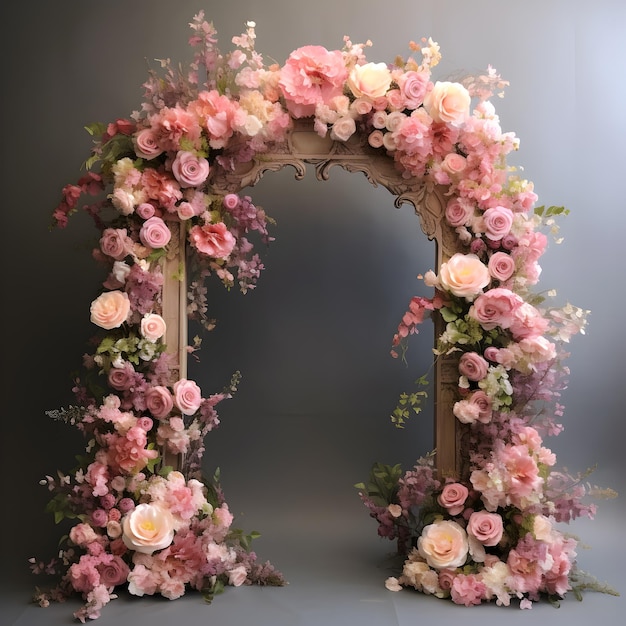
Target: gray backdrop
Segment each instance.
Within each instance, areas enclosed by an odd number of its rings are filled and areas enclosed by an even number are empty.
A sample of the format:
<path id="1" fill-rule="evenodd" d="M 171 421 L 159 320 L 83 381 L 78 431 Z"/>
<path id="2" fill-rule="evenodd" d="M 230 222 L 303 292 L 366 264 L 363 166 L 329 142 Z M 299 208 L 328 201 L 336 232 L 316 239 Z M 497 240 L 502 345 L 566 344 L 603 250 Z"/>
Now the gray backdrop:
<path id="1" fill-rule="evenodd" d="M 374 40 L 367 59 L 390 62 L 397 54 L 407 55 L 407 42 L 429 35 L 440 43 L 444 59 L 434 74 L 440 79 L 494 65 L 511 84 L 505 99 L 496 103 L 504 129 L 517 132 L 522 148 L 513 159 L 535 183 L 542 204 L 565 204 L 573 213 L 561 222 L 565 243 L 550 248 L 543 261 L 542 289 L 558 288 L 559 299 L 592 310 L 588 334 L 572 341 L 571 383 L 566 395 L 566 432 L 550 443 L 562 464 L 577 470 L 599 463 L 593 481 L 623 491 L 625 467 L 623 448 L 623 239 L 626 225 L 624 191 L 626 8 L 622 0 L 429 1 L 231 0 L 227 2 L 144 0 L 93 2 L 86 0 L 2 4 L 0 16 L 4 85 L 2 92 L 3 285 L 2 466 L 2 598 L 0 624 L 70 624 L 74 604 L 43 610 L 27 604 L 32 586 L 25 559 L 53 554 L 60 531 L 43 512 L 48 493 L 36 484 L 44 474 L 70 469 L 84 442 L 71 428 L 51 422 L 43 412 L 72 402 L 70 372 L 78 366 L 92 331 L 87 312 L 102 276 L 90 257 L 92 229 L 87 217 L 76 218 L 65 231 L 48 232 L 49 217 L 64 184 L 74 181 L 91 145 L 83 125 L 123 117 L 139 106 L 148 59 L 189 59 L 187 23 L 201 7 L 216 24 L 224 50 L 249 19 L 257 21 L 257 50 L 281 64 L 294 48 L 310 43 L 340 49 L 344 33 L 356 41 Z M 233 589 L 207 609 L 195 595 L 173 602 L 123 597 L 106 609 L 100 623 L 178 623 L 261 624 L 410 624 L 425 616 L 496 623 L 503 615 L 495 606 L 466 610 L 407 592 L 392 594 L 383 589 L 391 544 L 382 543 L 351 485 L 366 478 L 372 461 L 409 464 L 432 447 L 430 412 L 399 432 L 386 419 L 399 393 L 429 365 L 430 328 L 410 345 L 408 369 L 388 355 L 390 339 L 410 297 L 421 289 L 415 275 L 433 267 L 434 250 L 408 205 L 397 211 L 388 192 L 371 187 L 363 176 L 335 169 L 329 182 L 295 181 L 290 170 L 266 176 L 251 194 L 278 223 L 258 289 L 244 296 L 213 284 L 211 302 L 218 324 L 190 372 L 206 393 L 219 390 L 236 368 L 245 375 L 238 395 L 220 407 L 222 426 L 207 440 L 206 470 L 221 466 L 224 489 L 239 526 L 263 532 L 256 550 L 281 568 L 291 583 L 286 589 Z M 623 588 L 623 500 L 601 503 L 595 523 L 580 522 L 572 529 L 595 549 L 580 552 L 580 566 Z M 506 611 L 511 624 L 538 618 L 564 624 L 602 614 L 610 625 L 624 609 L 624 600 L 592 594 L 580 605 L 567 601 L 559 612 L 543 605 L 528 612 Z"/>

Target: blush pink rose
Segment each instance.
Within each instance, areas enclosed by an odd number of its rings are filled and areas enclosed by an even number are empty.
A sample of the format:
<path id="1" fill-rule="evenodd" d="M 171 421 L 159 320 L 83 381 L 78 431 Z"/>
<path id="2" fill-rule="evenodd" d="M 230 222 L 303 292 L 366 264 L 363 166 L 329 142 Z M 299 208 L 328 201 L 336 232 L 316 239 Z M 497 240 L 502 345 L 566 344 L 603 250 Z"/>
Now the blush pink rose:
<path id="1" fill-rule="evenodd" d="M 468 90 L 458 83 L 452 82 L 441 82 L 437 81 L 432 90 L 427 93 L 424 99 L 424 106 L 432 119 L 436 122 L 441 122 L 457 126 L 462 124 L 469 116 L 469 112 L 471 99 Z"/>
<path id="2" fill-rule="evenodd" d="M 348 74 L 340 51 L 329 51 L 322 46 L 308 45 L 297 49 L 293 51 L 280 71 L 279 85 L 282 91 L 290 111 L 295 117 L 305 117 L 313 115 L 315 111 L 315 105 L 319 103 L 327 103 L 336 96 L 342 96 L 343 86 Z"/>
<path id="3" fill-rule="evenodd" d="M 485 233 L 490 240 L 499 240 L 508 235 L 511 229 L 513 222 L 513 212 L 508 208 L 500 206 L 496 206 L 486 210 L 483 215 L 483 221 L 485 229 Z"/>
<path id="4" fill-rule="evenodd" d="M 467 529 L 467 533 L 477 539 L 483 546 L 494 546 L 499 543 L 503 535 L 503 522 L 502 518 L 499 514 L 482 511 L 474 511 L 471 515 L 468 521 Z"/>
<path id="5" fill-rule="evenodd" d="M 443 569 L 453 569 L 464 565 L 469 549 L 467 536 L 465 531 L 457 522 L 445 520 L 425 526 L 418 540 L 418 552 L 425 559 L 429 566 L 438 570 Z"/>
<path id="6" fill-rule="evenodd" d="M 490 281 L 490 277 L 488 269 L 475 254 L 468 254 L 456 253 L 446 262 L 441 265 L 439 273 L 439 281 L 442 288 L 459 297 L 463 297 L 470 301 L 486 287 Z"/>
<path id="7" fill-rule="evenodd" d="M 351 71 L 347 80 L 348 86 L 356 98 L 368 98 L 373 100 L 384 97 L 391 84 L 392 76 L 390 71 L 385 63 L 367 63 L 362 65 L 356 65 Z"/>
<path id="8" fill-rule="evenodd" d="M 169 242 L 171 238 L 171 231 L 163 220 L 157 216 L 153 216 L 146 220 L 141 227 L 139 235 L 141 241 L 145 246 L 153 249 L 164 248 Z"/>
<path id="9" fill-rule="evenodd" d="M 181 187 L 198 187 L 207 179 L 209 172 L 209 163 L 205 158 L 199 157 L 191 152 L 183 151 L 179 151 L 175 159 L 172 164 L 172 172 L 179 183 Z"/>
<path id="10" fill-rule="evenodd" d="M 150 387 L 146 390 L 145 397 L 146 407 L 155 418 L 162 419 L 167 416 L 174 407 L 174 401 L 168 388 L 160 385 L 155 385 L 154 387 Z"/>
<path id="11" fill-rule="evenodd" d="M 197 225 L 191 228 L 189 235 L 190 242 L 202 253 L 211 257 L 225 259 L 229 256 L 234 248 L 236 242 L 234 237 L 223 222 L 215 224 L 206 224 L 202 226 Z"/>
<path id="12" fill-rule="evenodd" d="M 488 268 L 491 275 L 497 280 L 504 282 L 511 278 L 515 270 L 515 260 L 508 254 L 504 252 L 495 252 L 490 258 L 488 262 Z"/>
<path id="13" fill-rule="evenodd" d="M 110 330 L 121 326 L 128 318 L 130 311 L 130 301 L 126 293 L 118 290 L 106 292 L 102 294 L 92 302 L 90 309 L 92 323 L 106 330 Z"/>
<path id="14" fill-rule="evenodd" d="M 247 578 L 247 571 L 245 565 L 239 565 L 232 569 L 228 571 L 228 578 L 229 584 L 236 587 L 240 586 L 244 584 Z"/>
<path id="15" fill-rule="evenodd" d="M 474 213 L 474 206 L 466 198 L 453 198 L 447 203 L 445 211 L 446 220 L 452 227 L 466 226 L 470 223 Z"/>
<path id="16" fill-rule="evenodd" d="M 126 582 L 130 570 L 128 566 L 121 557 L 113 555 L 112 558 L 100 563 L 96 567 L 100 575 L 100 583 L 109 588 L 119 585 Z"/>
<path id="17" fill-rule="evenodd" d="M 437 498 L 438 503 L 443 507 L 447 509 L 448 513 L 453 516 L 459 514 L 463 511 L 465 503 L 469 493 L 468 489 L 460 483 L 447 483 Z"/>
<path id="18" fill-rule="evenodd" d="M 154 552 L 165 548 L 172 543 L 174 536 L 174 519 L 169 511 L 157 505 L 151 504 L 140 504 L 124 518 L 122 523 L 124 544 L 131 550 L 150 555 Z"/>
<path id="19" fill-rule="evenodd" d="M 461 357 L 459 361 L 459 371 L 461 375 L 466 377 L 469 381 L 479 381 L 485 378 L 487 375 L 489 365 L 485 359 L 479 354 L 475 352 L 466 352 Z"/>
<path id="20" fill-rule="evenodd" d="M 141 333 L 144 338 L 153 343 L 165 335 L 166 329 L 166 324 L 164 320 L 160 315 L 152 313 L 152 314 L 145 314 L 141 321 L 140 328 Z"/>
<path id="21" fill-rule="evenodd" d="M 447 153 L 441 165 L 442 169 L 449 175 L 458 177 L 462 175 L 467 166 L 467 161 L 465 157 L 456 153 Z"/>
<path id="22" fill-rule="evenodd" d="M 506 288 L 494 288 L 478 296 L 469 310 L 469 315 L 478 321 L 485 330 L 491 330 L 499 326 L 504 329 L 508 329 L 516 318 L 516 312 L 524 302 L 518 295 Z"/>
<path id="23" fill-rule="evenodd" d="M 129 254 L 133 247 L 133 243 L 127 233 L 126 229 L 120 229 L 106 228 L 103 232 L 99 242 L 101 251 L 106 255 L 114 259 L 119 261 L 123 259 Z"/>
<path id="24" fill-rule="evenodd" d="M 135 151 L 138 157 L 150 160 L 160 155 L 163 151 L 159 145 L 157 135 L 152 128 L 144 128 L 138 132 L 134 137 Z"/>
<path id="25" fill-rule="evenodd" d="M 349 116 L 343 116 L 336 121 L 332 126 L 330 135 L 332 140 L 346 141 L 356 132 L 356 124 L 354 119 Z"/>
<path id="26" fill-rule="evenodd" d="M 429 84 L 429 77 L 426 72 L 408 71 L 402 74 L 398 79 L 398 84 L 402 93 L 405 98 L 405 102 L 408 108 L 416 108 L 422 103 L 427 91 Z"/>
<path id="27" fill-rule="evenodd" d="M 175 383 L 173 388 L 174 392 L 174 398 L 176 405 L 184 415 L 193 415 L 200 407 L 202 400 L 201 391 L 197 384 L 193 381 L 185 379 L 181 379 Z"/>

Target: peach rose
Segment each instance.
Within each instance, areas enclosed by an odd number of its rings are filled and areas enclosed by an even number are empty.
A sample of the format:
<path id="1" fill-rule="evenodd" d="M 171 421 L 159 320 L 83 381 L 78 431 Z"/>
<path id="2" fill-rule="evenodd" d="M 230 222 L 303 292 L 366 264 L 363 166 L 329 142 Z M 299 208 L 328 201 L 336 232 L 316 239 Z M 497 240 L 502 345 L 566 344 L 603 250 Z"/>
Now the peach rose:
<path id="1" fill-rule="evenodd" d="M 424 105 L 431 118 L 436 122 L 441 122 L 457 126 L 461 124 L 468 118 L 471 98 L 467 89 L 458 83 L 450 82 L 441 82 L 437 81 L 432 90 L 427 93 L 424 99 Z"/>
<path id="2" fill-rule="evenodd" d="M 146 314 L 141 321 L 140 330 L 143 337 L 153 343 L 165 335 L 166 329 L 166 324 L 163 318 L 157 314 Z"/>
<path id="3" fill-rule="evenodd" d="M 473 300 L 489 283 L 491 278 L 487 266 L 485 266 L 475 254 L 468 254 L 456 253 L 446 262 L 441 265 L 439 273 L 439 282 L 442 288 L 459 297 L 464 297 L 469 301 Z"/>
<path id="4" fill-rule="evenodd" d="M 124 543 L 129 549 L 150 555 L 154 552 L 165 548 L 172 543 L 174 535 L 174 521 L 170 512 L 160 506 L 153 504 L 140 504 L 124 518 L 122 523 L 123 533 L 122 537 Z"/>
<path id="5" fill-rule="evenodd" d="M 482 511 L 474 511 L 471 515 L 468 521 L 467 529 L 467 533 L 477 539 L 483 546 L 494 546 L 498 544 L 502 537 L 503 533 L 503 523 L 502 518 L 499 514 Z"/>
<path id="6" fill-rule="evenodd" d="M 92 323 L 106 330 L 110 330 L 118 327 L 126 321 L 130 312 L 130 301 L 126 293 L 118 290 L 106 292 L 102 294 L 92 302 L 90 309 Z"/>
<path id="7" fill-rule="evenodd" d="M 385 63 L 365 63 L 367 64 L 355 66 L 350 73 L 347 82 L 348 86 L 356 98 L 364 97 L 374 99 L 384 97 L 390 86 L 392 78 L 390 71 Z"/>
<path id="8" fill-rule="evenodd" d="M 438 569 L 453 569 L 462 566 L 466 560 L 469 548 L 467 535 L 464 529 L 456 522 L 444 520 L 425 526 L 418 540 L 418 552 L 425 559 L 429 566 Z"/>

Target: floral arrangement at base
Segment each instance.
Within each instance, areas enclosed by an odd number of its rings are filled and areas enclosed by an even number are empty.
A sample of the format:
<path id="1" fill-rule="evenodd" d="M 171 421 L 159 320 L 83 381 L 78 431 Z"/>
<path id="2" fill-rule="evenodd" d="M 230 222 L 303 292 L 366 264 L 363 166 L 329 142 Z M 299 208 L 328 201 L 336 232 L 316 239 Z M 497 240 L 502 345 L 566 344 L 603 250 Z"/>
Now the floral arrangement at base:
<path id="1" fill-rule="evenodd" d="M 540 275 L 539 260 L 548 239 L 538 229 L 565 210 L 537 207 L 532 185 L 506 164 L 506 155 L 519 145 L 513 134 L 502 132 L 491 97 L 507 85 L 494 70 L 462 82 L 432 81 L 431 72 L 441 58 L 438 45 L 431 40 L 410 44 L 412 56 L 389 63 L 368 63 L 364 51 L 371 43 L 355 44 L 346 36 L 341 51 L 310 45 L 294 50 L 283 65 L 267 65 L 255 48 L 254 23 L 232 41 L 234 49 L 224 56 L 218 49 L 215 29 L 199 12 L 190 25 L 194 58 L 187 68 L 174 69 L 168 60 L 149 74 L 141 107 L 128 118 L 87 127 L 95 142 L 83 177 L 65 188 L 52 220 L 61 229 L 81 207 L 92 217 L 99 233 L 92 255 L 106 271 L 101 292 L 90 305 L 91 322 L 98 328 L 73 387 L 77 405 L 48 413 L 85 433 L 88 444 L 75 469 L 41 481 L 53 493 L 47 510 L 70 526 L 57 557 L 48 564 L 31 558 L 32 571 L 61 576 L 58 586 L 35 597 L 42 606 L 78 592 L 86 603 L 75 615 L 80 621 L 96 618 L 122 585 L 134 596 L 159 594 L 173 600 L 192 587 L 210 599 L 226 585 L 285 584 L 282 575 L 250 551 L 251 535 L 232 528 L 233 519 L 217 481 L 201 477 L 204 437 L 220 423 L 215 407 L 237 389 L 238 373 L 220 394 L 204 395 L 196 382 L 183 377 L 177 358 L 168 351 L 163 305 L 164 269 L 178 263 L 189 275 L 187 313 L 210 330 L 216 323 L 208 315 L 206 279 L 215 274 L 227 288 L 253 289 L 264 267 L 251 238 L 270 244 L 269 217 L 250 197 L 225 191 L 214 182 L 227 176 L 236 181 L 239 166 L 285 141 L 295 118 L 309 118 L 315 133 L 341 143 L 358 137 L 372 149 L 388 156 L 403 175 L 445 189 L 445 221 L 458 234 L 458 253 L 423 278 L 436 295 L 413 298 L 393 341 L 396 357 L 426 315 L 440 316 L 447 325 L 438 340 L 438 356 L 458 355 L 459 397 L 453 413 L 464 426 L 464 474 L 450 481 L 436 475 L 430 457 L 409 472 L 377 464 L 368 485 L 361 485 L 361 497 L 379 524 L 379 535 L 396 539 L 408 558 L 401 576 L 387 583 L 390 588 L 409 586 L 468 605 L 491 599 L 502 605 L 518 596 L 523 607 L 543 593 L 559 598 L 573 587 L 576 542 L 557 531 L 554 523 L 593 513 L 593 507 L 582 503 L 583 484 L 554 469 L 555 459 L 542 438 L 560 431 L 563 343 L 584 328 L 586 312 L 575 307 L 549 308 L 530 291 Z M 401 427 L 424 393 L 404 394 L 392 418 Z M 179 234 L 185 239 L 186 260 L 182 258 Z M 199 349 L 199 338 L 186 352 Z"/>

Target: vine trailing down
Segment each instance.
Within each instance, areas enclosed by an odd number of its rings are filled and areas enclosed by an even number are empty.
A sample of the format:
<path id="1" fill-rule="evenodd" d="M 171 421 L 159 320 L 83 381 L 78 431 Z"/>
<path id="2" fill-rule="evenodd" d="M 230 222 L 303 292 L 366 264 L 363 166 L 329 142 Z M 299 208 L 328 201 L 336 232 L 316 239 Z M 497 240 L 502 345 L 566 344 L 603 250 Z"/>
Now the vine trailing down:
<path id="1" fill-rule="evenodd" d="M 561 430 L 564 343 L 584 329 L 586 312 L 572 306 L 549 307 L 530 291 L 539 278 L 539 260 L 548 238 L 539 231 L 564 209 L 535 207 L 534 187 L 506 164 L 506 155 L 519 146 L 514 134 L 502 132 L 491 98 L 506 85 L 494 70 L 462 82 L 432 81 L 431 72 L 440 59 L 439 47 L 431 40 L 410 44 L 411 56 L 391 64 L 367 62 L 364 45 L 345 39 L 341 51 L 310 45 L 295 50 L 283 65 L 267 65 L 255 48 L 254 23 L 232 41 L 235 49 L 224 55 L 217 48 L 216 31 L 200 12 L 191 23 L 194 57 L 189 67 L 176 71 L 167 60 L 149 74 L 141 107 L 128 118 L 87 128 L 95 142 L 83 178 L 65 188 L 53 215 L 54 225 L 62 228 L 80 207 L 91 215 L 100 234 L 92 256 L 106 268 L 101 294 L 91 303 L 90 316 L 98 330 L 74 387 L 77 405 L 49 413 L 84 432 L 89 443 L 75 470 L 42 480 L 53 493 L 48 508 L 57 521 L 71 520 L 58 557 L 47 564 L 31 558 L 32 571 L 59 575 L 60 583 L 49 591 L 36 590 L 41 606 L 78 592 L 85 600 L 77 619 L 96 618 L 122 585 L 134 596 L 160 594 L 173 600 L 193 587 L 210 599 L 227 584 L 285 584 L 282 575 L 250 551 L 251 536 L 231 527 L 233 519 L 216 479 L 202 479 L 201 466 L 205 436 L 220 423 L 215 407 L 237 389 L 238 373 L 223 392 L 205 396 L 196 382 L 180 377 L 179 365 L 166 349 L 162 300 L 165 260 L 177 258 L 179 229 L 187 239 L 188 314 L 210 329 L 215 324 L 208 314 L 205 279 L 214 274 L 228 288 L 253 289 L 263 267 L 251 238 L 268 245 L 270 218 L 246 196 L 221 192 L 212 184 L 216 176 L 237 177 L 238 167 L 285 140 L 295 118 L 309 118 L 316 132 L 340 143 L 357 137 L 393 160 L 403 174 L 446 189 L 445 220 L 458 234 L 458 253 L 423 278 L 435 296 L 413 298 L 393 340 L 396 357 L 427 315 L 440 315 L 447 324 L 438 340 L 437 355 L 458 354 L 459 385 L 454 414 L 465 425 L 464 474 L 451 481 L 436 476 L 430 458 L 421 460 L 411 472 L 376 464 L 369 484 L 360 486 L 362 498 L 384 537 L 394 538 L 408 555 L 401 576 L 386 583 L 393 590 L 405 585 L 468 605 L 491 600 L 507 605 L 517 597 L 525 607 L 544 593 L 554 598 L 590 584 L 575 571 L 575 541 L 558 531 L 554 523 L 593 513 L 593 506 L 582 503 L 587 488 L 578 480 L 554 469 L 555 458 L 542 439 Z M 420 392 L 404 395 L 392 418 L 400 427 L 419 404 Z M 184 458 L 182 468 L 167 466 L 167 458 Z"/>

